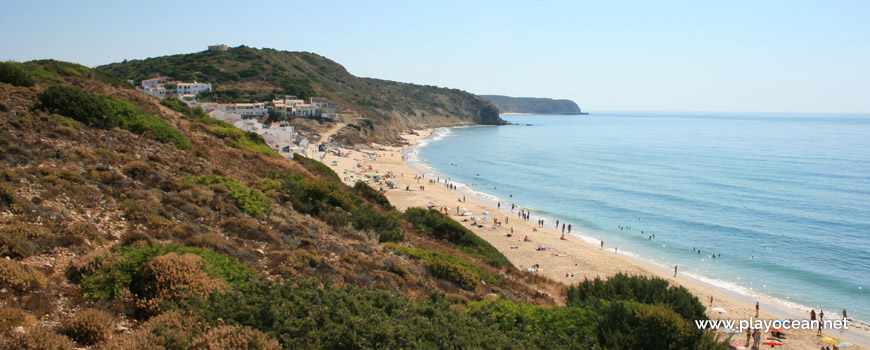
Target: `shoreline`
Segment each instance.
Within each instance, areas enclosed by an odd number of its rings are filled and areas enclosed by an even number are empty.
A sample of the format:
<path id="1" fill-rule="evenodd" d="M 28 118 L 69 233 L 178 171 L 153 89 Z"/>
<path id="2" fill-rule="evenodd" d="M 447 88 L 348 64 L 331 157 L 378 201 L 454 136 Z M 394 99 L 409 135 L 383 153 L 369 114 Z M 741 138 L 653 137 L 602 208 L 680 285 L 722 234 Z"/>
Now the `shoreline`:
<path id="1" fill-rule="evenodd" d="M 382 174 L 393 172 L 396 189 L 388 189 L 385 195 L 401 212 L 410 207 L 424 207 L 430 201 L 449 207 L 448 216 L 464 225 L 497 248 L 518 268 L 526 269 L 536 264 L 541 267 L 537 272 L 559 283 L 572 284 L 587 278 L 606 278 L 620 272 L 662 278 L 687 289 L 700 300 L 705 307 L 721 307 L 727 310 L 722 318 L 740 320 L 755 316 L 753 298 L 679 273 L 675 279 L 671 270 L 636 257 L 619 254 L 605 244 L 605 249 L 601 249 L 587 237 L 595 236 L 579 229 L 561 239 L 561 231 L 554 230 L 550 219 L 542 228 L 531 222 L 539 219 L 534 213 L 528 222 L 523 221 L 503 202 L 505 210 L 498 209 L 495 199 L 485 198 L 486 194 L 464 186 L 454 190 L 448 189 L 443 178 L 433 177 L 438 185 L 430 184 L 428 175 L 419 182 L 413 177 L 433 172 L 421 163 L 409 164 L 408 160 L 421 140 L 428 141 L 433 130 L 428 129 L 413 135 L 401 135 L 412 145 L 403 147 L 374 145 L 377 157 L 354 152 L 350 157 L 340 157 L 329 154 L 322 160 L 351 186 L 362 173 Z M 823 344 L 814 330 L 791 330 L 782 349 L 801 349 L 818 348 Z M 758 299 L 762 306 L 759 319 L 803 319 L 808 317 L 807 313 Z M 851 326 L 849 331 L 832 330 L 823 332 L 827 336 L 854 343 L 857 349 L 869 349 L 870 330 L 856 330 Z M 456 216 L 457 206 L 483 217 L 482 212 L 486 211 L 490 214 L 476 221 L 485 228 L 470 227 L 463 220 L 470 220 L 470 216 Z M 491 226 L 492 218 L 505 222 L 500 226 Z M 355 157 L 366 166 L 357 169 Z M 506 237 L 512 227 L 515 231 L 513 237 Z M 721 317 L 707 312 L 712 320 Z M 523 242 L 523 236 L 528 236 L 531 242 Z M 741 335 L 733 339 L 742 343 Z M 711 306 L 709 300 L 712 295 L 714 302 Z M 459 203 L 463 195 L 466 202 Z M 421 185 L 426 188 L 420 192 Z M 405 186 L 412 190 L 406 191 Z"/>

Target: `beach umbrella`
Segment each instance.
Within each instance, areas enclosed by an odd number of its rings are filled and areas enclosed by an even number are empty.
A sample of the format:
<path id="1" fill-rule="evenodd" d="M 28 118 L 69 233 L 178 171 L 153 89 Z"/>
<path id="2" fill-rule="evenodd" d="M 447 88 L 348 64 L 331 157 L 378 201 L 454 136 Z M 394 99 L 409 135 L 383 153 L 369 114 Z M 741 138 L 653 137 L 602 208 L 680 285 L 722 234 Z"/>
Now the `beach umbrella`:
<path id="1" fill-rule="evenodd" d="M 489 215 L 489 212 L 487 211 L 483 211 L 482 214 L 485 215 Z"/>
<path id="2" fill-rule="evenodd" d="M 724 308 L 718 307 L 714 308 L 712 308 L 711 311 L 720 313 L 727 313 L 727 312 Z"/>
<path id="3" fill-rule="evenodd" d="M 434 205 L 437 203 L 431 201 L 427 204 Z"/>
<path id="4" fill-rule="evenodd" d="M 839 342 L 836 340 L 830 337 L 824 337 L 820 339 L 822 342 L 827 343 L 833 345 L 837 345 Z"/>
<path id="5" fill-rule="evenodd" d="M 769 340 L 762 343 L 764 345 L 769 345 L 772 347 L 777 346 L 781 346 L 784 344 L 776 340 Z"/>
<path id="6" fill-rule="evenodd" d="M 852 343 L 848 342 L 842 342 L 836 345 L 838 346 L 836 347 L 840 348 L 844 348 L 853 347 L 854 345 Z"/>
<path id="7" fill-rule="evenodd" d="M 391 181 L 390 183 L 391 185 L 395 185 L 398 184 L 394 181 Z"/>

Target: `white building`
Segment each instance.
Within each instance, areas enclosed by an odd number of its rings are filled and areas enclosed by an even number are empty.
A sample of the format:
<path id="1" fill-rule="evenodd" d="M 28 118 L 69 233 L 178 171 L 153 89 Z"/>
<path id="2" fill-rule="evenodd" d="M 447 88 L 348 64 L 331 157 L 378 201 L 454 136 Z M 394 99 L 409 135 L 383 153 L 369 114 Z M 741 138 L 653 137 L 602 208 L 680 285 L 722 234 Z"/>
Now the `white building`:
<path id="1" fill-rule="evenodd" d="M 176 82 L 176 95 L 180 98 L 186 95 L 192 95 L 194 96 L 202 92 L 209 91 L 211 90 L 211 85 L 206 83 L 196 83 L 198 82 L 190 83 Z"/>
<path id="2" fill-rule="evenodd" d="M 290 95 L 286 95 L 282 98 L 272 100 L 272 107 L 279 115 L 287 117 L 291 117 L 296 115 L 296 106 L 304 103 L 304 100 L 299 99 L 295 96 Z"/>
<path id="3" fill-rule="evenodd" d="M 163 76 L 159 77 L 157 77 L 149 79 L 142 80 L 141 85 L 144 88 L 150 87 L 152 88 L 156 88 L 168 83 L 170 83 L 169 82 L 171 78 Z"/>
<path id="4" fill-rule="evenodd" d="M 295 115 L 298 116 L 307 117 L 311 117 L 316 116 L 316 109 L 314 105 L 308 104 L 300 104 L 295 106 Z"/>
<path id="5" fill-rule="evenodd" d="M 232 112 L 236 113 L 240 115 L 244 118 L 248 118 L 265 116 L 267 113 L 267 102 L 256 102 L 254 103 L 237 103 L 233 105 L 234 109 Z"/>

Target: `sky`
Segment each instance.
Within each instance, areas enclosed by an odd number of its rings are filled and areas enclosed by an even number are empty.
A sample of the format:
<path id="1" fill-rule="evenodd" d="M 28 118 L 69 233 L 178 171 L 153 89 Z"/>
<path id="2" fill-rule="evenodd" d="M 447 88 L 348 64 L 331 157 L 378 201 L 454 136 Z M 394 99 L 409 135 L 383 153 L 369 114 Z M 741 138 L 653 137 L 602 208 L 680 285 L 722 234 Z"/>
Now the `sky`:
<path id="1" fill-rule="evenodd" d="M 870 113 L 870 19 L 870 1 L 548 1 L 255 1 L 78 1 L 0 1 L 0 60 L 23 61 L 48 58 L 74 62 L 92 67 L 119 61 L 202 51 L 214 43 L 317 53 L 340 63 L 353 75 L 462 89 L 473 93 L 572 99 L 586 110 L 793 112 Z"/>

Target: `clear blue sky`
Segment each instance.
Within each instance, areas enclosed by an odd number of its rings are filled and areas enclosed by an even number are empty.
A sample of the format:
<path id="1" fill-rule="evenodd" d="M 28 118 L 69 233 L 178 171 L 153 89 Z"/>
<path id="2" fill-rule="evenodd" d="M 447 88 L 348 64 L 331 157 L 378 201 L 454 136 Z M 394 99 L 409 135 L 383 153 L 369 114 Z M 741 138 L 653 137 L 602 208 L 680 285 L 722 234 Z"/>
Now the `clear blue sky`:
<path id="1" fill-rule="evenodd" d="M 0 18 L 0 59 L 22 61 L 49 57 L 94 66 L 117 61 L 200 51 L 215 43 L 315 52 L 341 63 L 354 75 L 457 88 L 480 94 L 569 98 L 588 110 L 747 111 L 768 112 L 870 112 L 870 1 L 546 1 L 395 1 L 41 1 L 27 1 L 4 1 Z"/>

